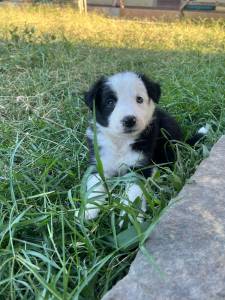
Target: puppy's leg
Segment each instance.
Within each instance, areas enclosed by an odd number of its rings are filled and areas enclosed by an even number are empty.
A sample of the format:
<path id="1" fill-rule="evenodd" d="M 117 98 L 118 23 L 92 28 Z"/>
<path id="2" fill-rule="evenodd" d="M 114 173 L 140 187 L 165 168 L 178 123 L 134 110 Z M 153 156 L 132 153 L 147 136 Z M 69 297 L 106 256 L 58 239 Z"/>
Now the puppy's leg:
<path id="1" fill-rule="evenodd" d="M 95 219 L 97 216 L 100 210 L 98 206 L 102 204 L 105 201 L 106 195 L 105 187 L 99 174 L 95 173 L 90 175 L 87 181 L 87 185 L 88 201 L 85 207 L 85 219 L 88 220 Z"/>
<path id="2" fill-rule="evenodd" d="M 123 204 L 129 206 L 129 203 L 133 203 L 138 197 L 141 199 L 141 209 L 144 213 L 146 210 L 146 200 L 144 197 L 143 192 L 140 187 L 140 186 L 135 183 L 129 183 L 126 188 L 126 199 L 123 200 Z M 141 222 L 143 221 L 142 214 L 139 214 L 138 218 L 137 218 L 139 222 Z M 124 216 L 126 212 L 122 210 L 120 216 Z M 121 220 L 119 224 L 120 228 L 123 224 L 123 220 Z"/>
<path id="3" fill-rule="evenodd" d="M 129 201 L 133 203 L 137 198 L 138 197 L 142 200 L 141 203 L 141 209 L 144 211 L 146 211 L 146 201 L 143 195 L 143 191 L 141 190 L 140 186 L 134 183 L 127 185 L 126 193 L 128 197 Z"/>

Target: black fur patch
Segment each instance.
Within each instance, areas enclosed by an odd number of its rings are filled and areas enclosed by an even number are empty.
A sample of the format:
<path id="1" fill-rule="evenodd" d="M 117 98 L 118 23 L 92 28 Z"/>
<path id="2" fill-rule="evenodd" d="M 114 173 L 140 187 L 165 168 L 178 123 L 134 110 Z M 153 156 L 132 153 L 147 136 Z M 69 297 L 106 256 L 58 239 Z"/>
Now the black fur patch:
<path id="1" fill-rule="evenodd" d="M 139 77 L 143 82 L 145 86 L 149 97 L 156 103 L 158 103 L 161 95 L 161 89 L 159 84 L 151 80 L 146 76 L 143 74 L 138 74 Z"/>
<path id="2" fill-rule="evenodd" d="M 116 95 L 113 91 L 106 83 L 106 79 L 103 77 L 99 79 L 85 95 L 85 102 L 89 108 L 93 111 L 93 106 L 95 102 L 96 112 L 96 121 L 101 125 L 107 127 L 108 125 L 108 120 L 110 115 L 114 109 L 117 99 Z M 108 103 L 113 102 L 113 105 Z"/>
<path id="3" fill-rule="evenodd" d="M 156 107 L 153 120 L 147 127 L 140 135 L 136 140 L 132 146 L 132 150 L 142 152 L 146 158 L 146 165 L 161 164 L 170 163 L 174 162 L 175 158 L 175 154 L 172 145 L 176 141 L 182 140 L 182 135 L 181 130 L 175 119 L 164 111 Z M 141 171 L 144 176 L 148 177 L 150 173 L 149 169 Z"/>

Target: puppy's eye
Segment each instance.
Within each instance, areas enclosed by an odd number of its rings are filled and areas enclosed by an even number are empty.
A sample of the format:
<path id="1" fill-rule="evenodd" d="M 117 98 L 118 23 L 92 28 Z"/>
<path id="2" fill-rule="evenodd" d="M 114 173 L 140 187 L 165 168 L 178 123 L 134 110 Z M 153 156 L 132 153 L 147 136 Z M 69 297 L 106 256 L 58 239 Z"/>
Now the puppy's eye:
<path id="1" fill-rule="evenodd" d="M 136 102 L 140 104 L 144 102 L 144 100 L 141 96 L 137 96 L 136 98 Z"/>
<path id="2" fill-rule="evenodd" d="M 110 98 L 111 99 L 107 99 L 106 101 L 106 105 L 109 106 L 114 106 L 115 102 L 115 100 Z"/>

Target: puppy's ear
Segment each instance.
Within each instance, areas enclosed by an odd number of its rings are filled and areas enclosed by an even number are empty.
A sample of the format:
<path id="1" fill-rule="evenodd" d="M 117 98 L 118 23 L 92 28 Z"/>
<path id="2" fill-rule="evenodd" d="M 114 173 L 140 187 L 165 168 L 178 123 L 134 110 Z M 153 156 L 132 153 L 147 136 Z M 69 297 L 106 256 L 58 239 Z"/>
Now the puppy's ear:
<path id="1" fill-rule="evenodd" d="M 94 83 L 90 90 L 84 93 L 84 99 L 87 106 L 92 110 L 94 110 L 93 109 L 94 99 L 96 104 L 100 101 L 102 89 L 105 81 L 105 78 L 103 77 L 101 77 L 98 81 Z"/>
<path id="2" fill-rule="evenodd" d="M 148 95 L 154 102 L 158 103 L 161 95 L 161 89 L 159 84 L 151 80 L 146 76 L 143 74 L 139 74 L 138 76 L 140 77 L 144 84 L 147 90 Z"/>

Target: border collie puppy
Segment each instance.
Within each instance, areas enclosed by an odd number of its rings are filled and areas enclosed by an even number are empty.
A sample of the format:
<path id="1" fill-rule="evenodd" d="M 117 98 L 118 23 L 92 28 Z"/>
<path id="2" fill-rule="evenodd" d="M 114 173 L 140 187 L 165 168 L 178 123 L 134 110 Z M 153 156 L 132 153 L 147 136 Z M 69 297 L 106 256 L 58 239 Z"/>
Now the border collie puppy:
<path id="1" fill-rule="evenodd" d="M 95 104 L 96 118 L 96 130 L 99 153 L 103 166 L 105 178 L 126 174 L 131 169 L 139 169 L 143 168 L 142 175 L 148 178 L 152 173 L 152 166 L 156 164 L 169 163 L 173 162 L 175 158 L 171 143 L 182 140 L 182 134 L 179 126 L 173 117 L 156 106 L 159 101 L 161 92 L 159 84 L 149 79 L 144 75 L 131 72 L 122 72 L 109 77 L 103 77 L 99 79 L 85 95 L 85 102 L 92 111 Z M 88 198 L 91 201 L 86 204 L 85 219 L 92 219 L 97 217 L 101 204 L 103 204 L 106 198 L 105 188 L 97 171 L 89 177 L 87 182 Z M 142 200 L 142 210 L 146 211 L 146 205 L 141 188 L 136 184 L 129 184 L 126 190 L 127 200 L 123 200 L 127 205 L 138 197 Z M 92 123 L 87 130 L 87 136 L 90 149 L 90 164 L 95 165 L 95 158 L 93 148 L 93 141 L 94 135 Z"/>

